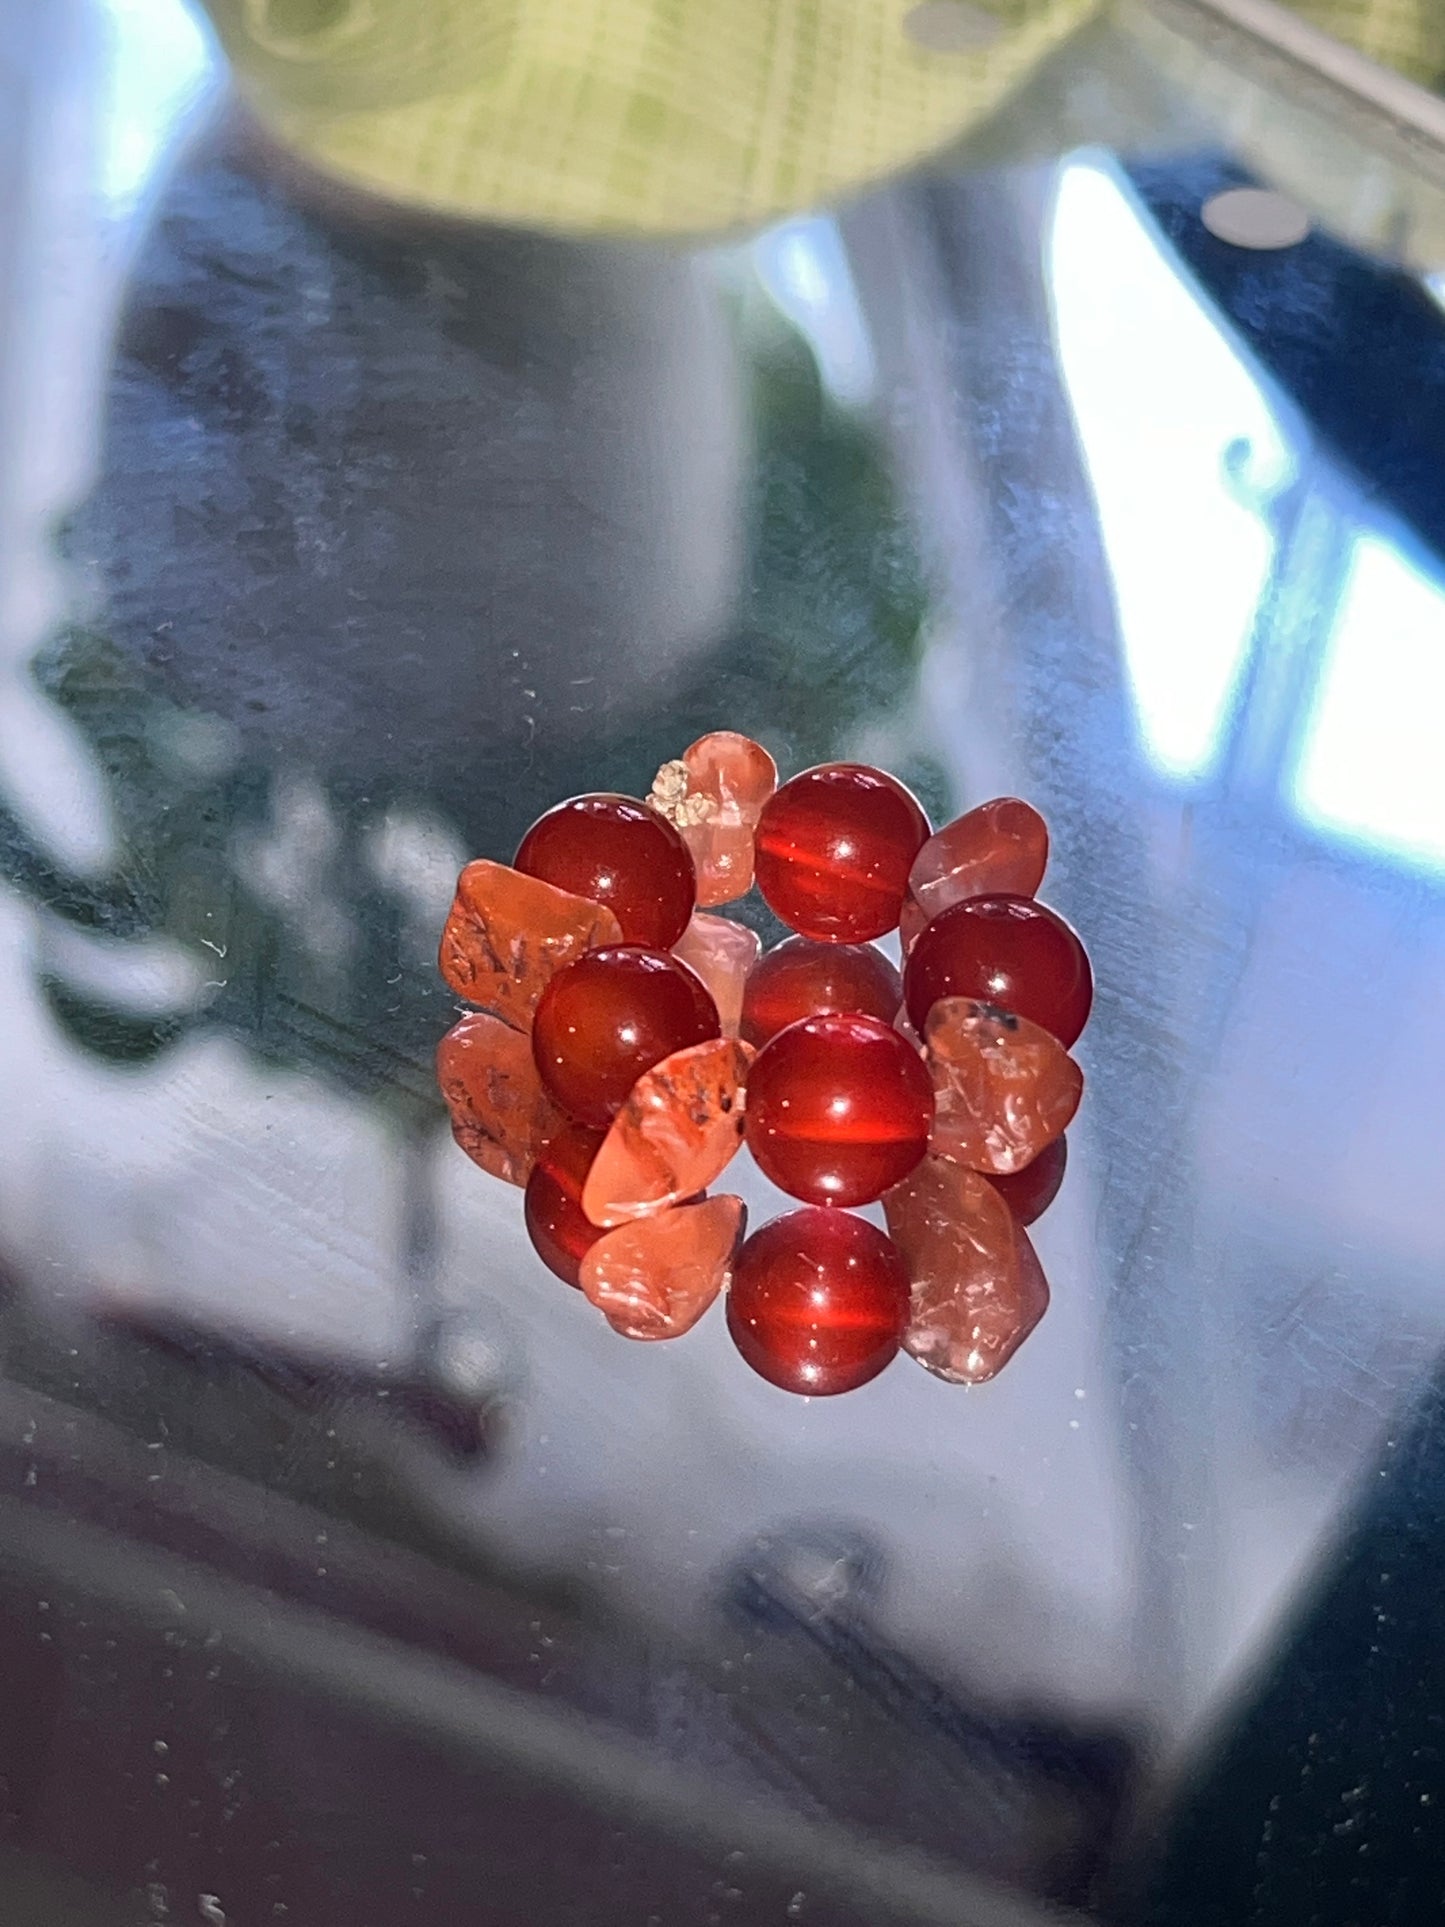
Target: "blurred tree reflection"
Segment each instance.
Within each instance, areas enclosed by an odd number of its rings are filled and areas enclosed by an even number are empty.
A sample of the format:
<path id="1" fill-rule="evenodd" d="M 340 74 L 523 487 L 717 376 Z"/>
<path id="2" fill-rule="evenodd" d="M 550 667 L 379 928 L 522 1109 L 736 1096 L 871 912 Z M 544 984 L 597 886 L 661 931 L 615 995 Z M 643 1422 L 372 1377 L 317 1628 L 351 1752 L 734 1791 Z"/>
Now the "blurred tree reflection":
<path id="1" fill-rule="evenodd" d="M 173 224 L 158 269 L 143 268 L 117 360 L 105 477 L 65 538 L 75 560 L 97 566 L 104 586 L 98 618 L 61 635 L 34 666 L 42 688 L 75 722 L 106 778 L 121 860 L 98 884 L 62 873 L 0 800 L 0 862 L 52 920 L 107 940 L 167 937 L 193 957 L 205 987 L 184 1008 L 135 1010 L 105 987 L 107 948 L 78 976 L 67 968 L 64 944 L 43 965 L 44 994 L 59 1024 L 81 1049 L 119 1063 L 143 1063 L 200 1027 L 231 1034 L 265 1063 L 316 1069 L 349 1091 L 381 1100 L 407 1132 L 439 1117 L 429 1058 L 449 1011 L 432 960 L 445 871 L 466 853 L 508 856 L 527 820 L 554 797 L 586 786 L 644 790 L 655 766 L 703 730 L 723 724 L 757 733 L 793 768 L 835 753 L 910 700 L 926 607 L 922 573 L 873 422 L 829 397 L 808 344 L 753 290 L 727 307 L 745 377 L 744 575 L 731 616 L 706 649 L 668 653 L 644 701 L 614 698 L 602 653 L 580 726 L 561 689 L 537 680 L 534 712 L 509 728 L 505 712 L 455 717 L 434 750 L 427 732 L 455 669 L 457 582 L 442 586 L 438 650 L 414 649 L 411 679 L 436 684 L 410 709 L 389 700 L 397 666 L 389 639 L 428 618 L 382 568 L 361 579 L 372 600 L 359 639 L 319 638 L 309 657 L 304 632 L 312 591 L 289 509 L 275 528 L 255 526 L 249 506 L 216 536 L 216 506 L 243 471 L 245 503 L 296 495 L 303 485 L 288 464 L 314 458 L 315 428 L 281 405 L 277 352 L 245 343 L 246 302 L 226 321 L 221 342 L 198 347 L 215 318 L 177 320 L 178 285 L 194 304 L 197 236 L 177 251 Z M 442 271 L 486 280 L 488 247 L 453 237 L 403 244 L 349 236 L 339 259 L 389 304 Z M 160 471 L 173 552 L 146 553 L 158 526 L 156 453 L 184 414 L 214 420 L 215 475 Z M 569 554 L 545 540 L 555 489 L 526 504 L 536 625 L 546 628 Z M 187 622 L 161 600 L 168 578 L 198 607 L 215 541 L 242 582 L 230 637 L 226 607 Z M 234 305 L 236 271 L 212 225 L 238 183 L 227 173 L 224 190 L 193 204 L 214 282 Z M 410 471 L 433 461 L 445 524 L 460 471 L 420 425 L 396 463 Z M 479 392 L 497 348 L 491 316 L 468 296 L 465 338 Z M 293 354 L 299 316 L 275 307 L 294 270 L 283 257 L 254 297 Z M 460 324 L 452 302 L 443 335 L 423 326 L 406 377 L 423 393 L 432 371 L 417 355 L 431 340 L 439 366 L 453 358 Z M 480 548 L 459 593 L 484 610 L 498 592 L 494 559 Z M 356 484 L 324 509 L 324 547 L 354 539 L 344 518 L 362 515 Z M 255 628 L 258 581 L 267 623 L 251 678 L 226 652 Z M 447 433 L 499 436 L 517 427 L 483 407 Z M 365 363 L 371 309 L 357 297 L 350 361 Z M 468 649 L 484 653 L 527 624 L 525 607 Z M 594 668 L 583 640 L 555 661 Z M 302 250 L 317 240 L 298 220 Z"/>

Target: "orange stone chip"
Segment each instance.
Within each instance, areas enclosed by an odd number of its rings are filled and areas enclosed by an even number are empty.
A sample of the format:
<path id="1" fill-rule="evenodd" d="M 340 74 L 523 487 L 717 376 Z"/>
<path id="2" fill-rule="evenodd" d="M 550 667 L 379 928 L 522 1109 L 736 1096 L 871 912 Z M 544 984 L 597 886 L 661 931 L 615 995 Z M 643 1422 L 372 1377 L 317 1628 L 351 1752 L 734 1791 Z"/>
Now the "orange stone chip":
<path id="1" fill-rule="evenodd" d="M 458 995 L 493 1012 L 517 1030 L 528 1030 L 539 998 L 552 976 L 590 948 L 621 942 L 621 929 L 610 910 L 503 865 L 480 858 L 463 868 L 441 938 L 439 966 L 444 979 Z"/>
<path id="2" fill-rule="evenodd" d="M 911 1316 L 903 1347 L 932 1374 L 951 1383 L 979 1384 L 995 1376 L 1037 1324 L 1048 1305 L 1048 1286 L 1031 1243 L 988 1180 L 970 1170 L 931 1157 L 883 1199 L 888 1228 L 906 1263 L 912 1286 Z"/>
<path id="3" fill-rule="evenodd" d="M 748 1045 L 732 1039 L 714 1039 L 672 1053 L 640 1078 L 614 1120 L 592 1164 L 582 1193 L 583 1210 L 593 1223 L 610 1227 L 666 1209 L 707 1189 L 740 1147 L 743 1121 L 743 1084 L 754 1053 Z"/>
<path id="4" fill-rule="evenodd" d="M 581 1286 L 588 1299 L 601 1310 L 613 1329 L 629 1339 L 658 1340 L 679 1336 L 695 1325 L 728 1283 L 745 1226 L 747 1213 L 740 1197 L 723 1196 L 676 1206 L 605 1232 L 589 1249 L 581 1264 Z"/>
<path id="5" fill-rule="evenodd" d="M 1058 1040 L 1037 1024 L 991 1005 L 962 998 L 944 998 L 934 1005 L 926 1024 L 927 1058 L 934 1081 L 936 1107 L 930 1149 L 934 1155 L 990 1174 L 1009 1175 L 1024 1169 L 1066 1129 L 1078 1109 L 1083 1089 L 1083 1073 Z"/>
<path id="6" fill-rule="evenodd" d="M 661 766 L 648 801 L 678 827 L 694 859 L 698 905 L 707 908 L 733 901 L 745 894 L 753 882 L 755 829 L 762 809 L 777 787 L 777 767 L 770 754 L 752 739 L 732 731 L 709 732 L 694 742 L 679 760 Z"/>
<path id="7" fill-rule="evenodd" d="M 1038 811 L 1018 798 L 1004 797 L 982 804 L 935 832 L 921 847 L 909 874 L 909 894 L 927 921 L 954 903 L 978 895 L 1014 894 L 1032 897 L 1040 885 L 1047 865 L 1049 846 L 1047 826 Z"/>
<path id="8" fill-rule="evenodd" d="M 746 978 L 761 954 L 761 941 L 753 931 L 729 919 L 696 912 L 672 952 L 701 978 L 716 1004 L 724 1037 L 736 1037 L 739 1031 Z"/>
<path id="9" fill-rule="evenodd" d="M 442 1038 L 436 1053 L 436 1077 L 449 1111 L 453 1134 L 459 1146 L 488 1173 L 507 1182 L 524 1186 L 540 1147 L 565 1120 L 541 1085 L 528 1037 L 488 1013 L 470 1013 Z"/>

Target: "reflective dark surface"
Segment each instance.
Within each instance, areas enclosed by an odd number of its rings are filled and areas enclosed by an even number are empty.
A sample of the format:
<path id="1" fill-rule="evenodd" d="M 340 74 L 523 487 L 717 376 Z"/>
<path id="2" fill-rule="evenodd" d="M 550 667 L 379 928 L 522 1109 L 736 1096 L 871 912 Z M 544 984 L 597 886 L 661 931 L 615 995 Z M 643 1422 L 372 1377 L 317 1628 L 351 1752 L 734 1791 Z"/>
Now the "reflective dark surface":
<path id="1" fill-rule="evenodd" d="M 1445 600 L 1445 321 L 1425 273 L 1441 190 L 1382 147 L 1370 176 L 1401 221 L 1341 217 L 1284 253 L 1241 254 L 1198 221 L 1210 193 L 1269 175 L 1219 72 L 1162 57 L 1157 26 L 1084 44 L 955 164 L 750 240 L 691 250 L 503 236 L 346 201 L 276 154 L 237 108 L 175 3 L 76 4 L 4 19 L 13 53 L 0 132 L 0 1065 L 0 1896 L 15 1921 L 433 1922 L 1026 1921 L 1044 1904 L 1182 1920 L 1425 1920 L 1419 1844 L 1441 1785 L 1438 1408 L 1426 1393 L 1445 1332 L 1438 1183 L 1445 1073 Z M 532 1256 L 516 1194 L 483 1179 L 449 1140 L 430 1059 L 456 1008 L 433 970 L 436 935 L 462 858 L 505 857 L 543 806 L 578 789 L 645 790 L 657 765 L 710 726 L 758 733 L 788 773 L 826 755 L 878 759 L 944 813 L 1001 792 L 1037 800 L 1054 835 L 1047 894 L 1087 938 L 1099 986 L 1065 1188 L 1036 1233 L 1053 1307 L 997 1383 L 962 1394 L 901 1361 L 846 1401 L 791 1400 L 741 1368 L 718 1316 L 665 1348 L 621 1342 Z M 754 1223 L 781 1203 L 751 1177 Z"/>

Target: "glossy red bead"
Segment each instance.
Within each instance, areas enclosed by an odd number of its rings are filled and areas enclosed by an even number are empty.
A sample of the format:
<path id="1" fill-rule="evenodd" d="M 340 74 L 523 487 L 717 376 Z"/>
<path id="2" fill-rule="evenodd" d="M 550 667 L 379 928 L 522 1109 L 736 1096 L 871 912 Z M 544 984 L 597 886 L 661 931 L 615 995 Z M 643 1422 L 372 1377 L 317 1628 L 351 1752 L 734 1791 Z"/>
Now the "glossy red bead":
<path id="1" fill-rule="evenodd" d="M 763 808 L 756 835 L 755 874 L 761 893 L 778 916 L 798 933 L 823 941 L 859 943 L 881 936 L 897 927 L 912 864 L 929 833 L 928 821 L 912 793 L 886 773 L 860 764 L 834 763 L 807 770 L 780 787 Z"/>
<path id="2" fill-rule="evenodd" d="M 574 961 L 551 980 L 538 1003 L 532 1033 L 533 1054 L 544 1086 L 572 1119 L 605 1130 L 641 1075 L 675 1051 L 721 1036 L 716 1004 L 695 974 L 671 955 L 639 946 L 622 945 L 599 948 Z"/>
<path id="3" fill-rule="evenodd" d="M 987 1174 L 988 1181 L 1002 1196 L 1019 1225 L 1030 1226 L 1049 1208 L 1062 1186 L 1067 1164 L 1067 1139 L 1062 1134 L 1021 1171 L 1007 1175 Z"/>
<path id="4" fill-rule="evenodd" d="M 906 1268 L 892 1240 L 870 1223 L 845 1211 L 807 1207 L 770 1221 L 746 1241 L 738 1258 L 727 1302 L 728 1329 L 741 1355 L 760 1376 L 784 1390 L 806 1395 L 830 1395 L 855 1389 L 878 1375 L 896 1355 L 909 1318 L 910 1292 Z"/>
<path id="5" fill-rule="evenodd" d="M 580 1261 L 604 1230 L 588 1221 L 580 1202 L 584 1183 L 605 1134 L 579 1125 L 563 1125 L 541 1150 L 529 1176 L 524 1197 L 524 1219 L 533 1247 L 550 1270 L 565 1282 L 580 1289 Z"/>
<path id="6" fill-rule="evenodd" d="M 760 1169 L 780 1188 L 810 1204 L 857 1205 L 873 1201 L 909 1174 L 925 1155 L 934 1115 L 934 1094 L 928 1070 L 916 1051 L 890 1024 L 866 1015 L 836 1014 L 806 1019 L 777 1034 L 758 1055 L 748 1076 L 745 1115 L 746 1140 Z"/>
<path id="7" fill-rule="evenodd" d="M 902 1000 L 901 977 L 891 961 L 873 945 L 832 944 L 794 935 L 763 955 L 753 966 L 744 989 L 740 1036 L 757 1048 L 768 1042 L 777 1032 L 809 1016 L 841 1012 L 858 1012 L 891 1021 Z"/>
<path id="8" fill-rule="evenodd" d="M 581 897 L 606 906 L 616 917 L 625 941 L 666 950 L 681 937 L 695 905 L 696 888 L 693 859 L 677 827 L 638 799 L 608 793 L 582 795 L 555 806 L 534 823 L 518 848 L 513 868 Z"/>
<path id="9" fill-rule="evenodd" d="M 1089 959 L 1077 934 L 1055 912 L 1029 898 L 1007 894 L 967 899 L 941 912 L 920 934 L 908 958 L 904 976 L 906 1005 L 913 1025 L 923 1034 L 930 1009 L 940 998 L 956 996 L 992 1003 L 1039 1024 L 1068 1049 L 1077 1039 L 1087 1021 L 1094 993 Z"/>

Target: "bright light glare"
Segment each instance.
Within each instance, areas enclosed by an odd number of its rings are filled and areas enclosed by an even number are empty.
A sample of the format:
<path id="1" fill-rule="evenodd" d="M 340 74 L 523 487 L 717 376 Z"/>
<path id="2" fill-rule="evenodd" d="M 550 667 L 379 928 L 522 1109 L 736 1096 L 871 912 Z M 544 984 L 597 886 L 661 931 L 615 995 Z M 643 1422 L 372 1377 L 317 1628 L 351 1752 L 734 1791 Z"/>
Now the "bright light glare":
<path id="1" fill-rule="evenodd" d="M 1163 774 L 1184 779 L 1207 774 L 1226 732 L 1273 554 L 1273 538 L 1257 510 L 1231 493 L 1225 455 L 1232 443 L 1248 447 L 1247 469 L 1257 492 L 1279 487 L 1292 471 L 1289 449 L 1250 371 L 1154 238 L 1124 188 L 1102 164 L 1077 160 L 1063 169 L 1047 246 L 1057 349 L 1093 490 L 1114 587 L 1129 680 L 1145 752 Z"/>
<path id="2" fill-rule="evenodd" d="M 215 78 L 211 49 L 190 8 L 180 0 L 103 0 L 109 31 L 109 71 L 100 138 L 100 190 L 107 201 L 122 209 L 140 197 L 167 145 L 192 110 L 203 100 Z"/>
<path id="3" fill-rule="evenodd" d="M 826 387 L 844 404 L 861 405 L 870 398 L 876 382 L 876 364 L 846 253 L 836 221 L 822 216 L 788 221 L 762 235 L 754 245 L 754 261 L 759 278 L 778 307 L 810 342 Z"/>
<path id="4" fill-rule="evenodd" d="M 1440 581 L 1412 565 L 1394 546 L 1374 535 L 1358 538 L 1308 723 L 1294 782 L 1294 801 L 1302 817 L 1314 826 L 1375 846 L 1402 860 L 1435 869 L 1445 867 L 1445 755 L 1441 741 L 1441 719 L 1445 714 L 1445 598 Z"/>

